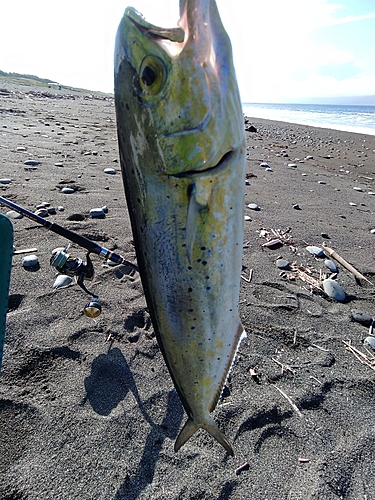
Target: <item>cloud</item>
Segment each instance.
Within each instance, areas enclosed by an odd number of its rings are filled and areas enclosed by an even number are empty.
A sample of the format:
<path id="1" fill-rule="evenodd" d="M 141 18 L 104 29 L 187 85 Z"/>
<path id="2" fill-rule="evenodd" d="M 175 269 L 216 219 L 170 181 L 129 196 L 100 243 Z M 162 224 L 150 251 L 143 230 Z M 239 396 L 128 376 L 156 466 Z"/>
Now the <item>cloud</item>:
<path id="1" fill-rule="evenodd" d="M 369 14 L 358 16 L 347 16 L 343 18 L 334 19 L 328 20 L 325 23 L 321 24 L 321 27 L 331 26 L 335 25 L 351 23 L 369 19 L 371 19 L 375 18 L 375 13 L 371 13 Z"/>

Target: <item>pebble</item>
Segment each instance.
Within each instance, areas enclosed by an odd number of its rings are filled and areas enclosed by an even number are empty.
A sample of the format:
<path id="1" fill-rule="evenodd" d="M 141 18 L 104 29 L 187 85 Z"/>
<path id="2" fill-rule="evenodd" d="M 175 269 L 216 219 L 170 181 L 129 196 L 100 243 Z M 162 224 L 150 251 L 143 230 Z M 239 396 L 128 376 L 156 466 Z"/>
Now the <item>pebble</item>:
<path id="1" fill-rule="evenodd" d="M 116 174 L 116 170 L 112 168 L 106 168 L 105 170 L 104 168 L 104 173 L 113 175 Z"/>
<path id="2" fill-rule="evenodd" d="M 23 163 L 26 165 L 31 166 L 35 166 L 39 165 L 39 162 L 35 160 L 28 160 Z"/>
<path id="3" fill-rule="evenodd" d="M 357 206 L 357 204 L 353 202 L 349 202 L 349 205 L 352 206 Z"/>
<path id="4" fill-rule="evenodd" d="M 327 183 L 324 181 L 318 181 L 318 184 L 324 185 Z"/>
<path id="5" fill-rule="evenodd" d="M 364 345 L 371 347 L 374 351 L 375 349 L 375 337 L 369 336 L 367 337 L 366 337 L 364 341 Z"/>
<path id="6" fill-rule="evenodd" d="M 325 279 L 323 282 L 323 286 L 324 290 L 328 297 L 329 297 L 337 301 L 342 302 L 346 299 L 346 295 L 343 289 L 340 284 L 336 281 L 332 279 Z"/>
<path id="7" fill-rule="evenodd" d="M 27 149 L 26 147 L 20 146 L 16 148 L 16 151 L 26 151 Z"/>
<path id="8" fill-rule="evenodd" d="M 298 205 L 300 204 L 294 204 L 292 205 L 293 209 L 297 210 L 301 210 L 300 206 Z"/>
<path id="9" fill-rule="evenodd" d="M 246 221 L 251 221 L 251 217 L 250 217 L 246 215 L 244 217 L 245 222 Z"/>
<path id="10" fill-rule="evenodd" d="M 265 168 L 269 167 L 269 164 L 266 162 L 262 162 L 260 165 L 260 167 L 264 167 Z"/>
<path id="11" fill-rule="evenodd" d="M 280 259 L 276 260 L 276 266 L 280 269 L 289 269 L 290 265 L 290 263 L 285 259 Z"/>
<path id="12" fill-rule="evenodd" d="M 273 172 L 272 168 L 268 167 L 264 169 L 266 170 L 265 171 L 269 172 Z"/>
<path id="13" fill-rule="evenodd" d="M 39 217 L 44 217 L 48 216 L 48 210 L 44 208 L 39 208 L 41 209 L 37 209 L 34 213 L 36 215 L 41 216 Z"/>
<path id="14" fill-rule="evenodd" d="M 111 267 L 113 267 L 118 265 L 119 264 L 111 260 L 106 260 L 106 264 Z"/>
<path id="15" fill-rule="evenodd" d="M 245 180 L 245 185 L 249 186 L 250 185 L 250 181 L 249 180 Z"/>
<path id="16" fill-rule="evenodd" d="M 49 207 L 51 208 L 47 208 L 48 213 L 51 215 L 55 215 L 56 213 L 56 209 L 53 207 Z"/>
<path id="17" fill-rule="evenodd" d="M 308 252 L 316 256 L 317 257 L 321 257 L 324 253 L 323 249 L 319 247 L 315 246 L 307 246 L 306 249 Z"/>
<path id="18" fill-rule="evenodd" d="M 248 208 L 252 210 L 259 211 L 260 209 L 258 205 L 254 203 L 250 203 L 249 205 L 248 203 Z"/>
<path id="19" fill-rule="evenodd" d="M 354 187 L 353 188 L 353 189 L 359 192 L 363 192 L 362 188 L 356 186 Z"/>
<path id="20" fill-rule="evenodd" d="M 321 234 L 322 238 L 329 239 L 331 238 L 329 237 L 328 233 L 326 233 L 322 232 Z"/>
<path id="21" fill-rule="evenodd" d="M 95 218 L 96 217 L 104 217 L 105 215 L 105 214 L 102 208 L 94 208 L 90 210 L 90 213 L 91 217 Z"/>
<path id="22" fill-rule="evenodd" d="M 59 211 L 64 211 L 65 210 L 63 206 L 58 206 L 57 209 Z"/>
<path id="23" fill-rule="evenodd" d="M 0 184 L 9 184 L 13 181 L 11 179 L 3 178 L 1 179 L 0 180 Z"/>
<path id="24" fill-rule="evenodd" d="M 22 265 L 27 268 L 30 267 L 34 267 L 38 265 L 39 264 L 38 257 L 35 255 L 31 255 L 24 257 L 22 260 Z"/>
<path id="25" fill-rule="evenodd" d="M 290 163 L 289 162 L 288 167 L 295 168 L 297 167 L 297 164 L 295 163 Z"/>
<path id="26" fill-rule="evenodd" d="M 13 210 L 6 212 L 6 216 L 12 219 L 19 219 L 23 218 L 23 215 Z"/>
<path id="27" fill-rule="evenodd" d="M 370 230 L 370 233 L 375 234 L 375 229 L 371 229 L 373 230 Z"/>
<path id="28" fill-rule="evenodd" d="M 373 318 L 368 314 L 364 312 L 357 309 L 353 309 L 352 308 L 351 313 L 353 320 L 362 324 L 365 326 L 369 326 L 373 323 Z"/>
<path id="29" fill-rule="evenodd" d="M 369 195 L 375 195 L 375 192 L 370 192 L 372 191 L 368 192 Z"/>
<path id="30" fill-rule="evenodd" d="M 324 262 L 324 263 L 329 270 L 333 273 L 339 272 L 338 271 L 338 269 L 336 265 L 332 260 L 328 259 L 327 258 Z"/>
<path id="31" fill-rule="evenodd" d="M 58 162 L 54 164 L 56 167 L 63 167 L 64 166 L 63 163 L 59 162 Z"/>
<path id="32" fill-rule="evenodd" d="M 64 275 L 58 275 L 52 287 L 53 288 L 60 288 L 68 285 L 72 282 L 72 278 L 70 276 Z"/>
<path id="33" fill-rule="evenodd" d="M 108 206 L 103 206 L 102 209 L 105 214 L 107 214 L 109 209 L 108 210 Z"/>
<path id="34" fill-rule="evenodd" d="M 74 193 L 74 189 L 72 188 L 65 187 L 61 189 L 61 193 L 66 194 L 70 194 Z"/>
<path id="35" fill-rule="evenodd" d="M 306 160 L 312 160 L 313 158 L 313 156 L 309 155 L 310 156 L 306 156 L 305 159 Z"/>

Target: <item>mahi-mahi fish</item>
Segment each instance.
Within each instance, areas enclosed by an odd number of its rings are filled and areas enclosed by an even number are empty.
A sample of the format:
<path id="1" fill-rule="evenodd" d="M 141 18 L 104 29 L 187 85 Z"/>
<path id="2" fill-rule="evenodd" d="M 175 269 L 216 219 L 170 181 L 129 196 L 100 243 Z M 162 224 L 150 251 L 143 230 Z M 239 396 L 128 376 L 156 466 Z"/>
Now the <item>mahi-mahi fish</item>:
<path id="1" fill-rule="evenodd" d="M 233 456 L 233 448 L 210 414 L 216 407 L 244 331 L 239 318 L 238 307 L 243 239 L 244 176 L 246 151 L 242 109 L 234 70 L 230 40 L 222 25 L 215 0 L 180 0 L 180 19 L 176 28 L 166 29 L 151 24 L 132 7 L 126 9 L 117 33 L 115 55 L 115 99 L 120 157 L 125 191 L 135 244 L 136 255 L 147 304 L 158 342 L 171 376 L 188 418 L 175 443 L 175 452 L 200 428 L 205 429 Z"/>

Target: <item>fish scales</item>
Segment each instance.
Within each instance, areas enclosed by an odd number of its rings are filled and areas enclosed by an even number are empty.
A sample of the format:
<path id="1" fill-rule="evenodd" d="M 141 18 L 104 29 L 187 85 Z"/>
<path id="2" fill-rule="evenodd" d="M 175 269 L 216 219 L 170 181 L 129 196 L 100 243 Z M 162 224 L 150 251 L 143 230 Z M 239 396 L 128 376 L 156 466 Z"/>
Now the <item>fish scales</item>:
<path id="1" fill-rule="evenodd" d="M 230 41 L 224 29 L 214 0 L 182 0 L 180 4 L 180 26 L 170 29 L 160 28 L 149 23 L 132 8 L 127 8 L 118 30 L 115 53 L 115 99 L 120 157 L 126 197 L 131 221 L 139 270 L 155 333 L 167 366 L 188 418 L 175 443 L 176 452 L 201 427 L 217 439 L 229 453 L 233 455 L 233 449 L 210 415 L 217 404 L 243 332 L 238 310 L 243 237 L 243 206 L 246 151 L 242 110 L 233 64 Z"/>

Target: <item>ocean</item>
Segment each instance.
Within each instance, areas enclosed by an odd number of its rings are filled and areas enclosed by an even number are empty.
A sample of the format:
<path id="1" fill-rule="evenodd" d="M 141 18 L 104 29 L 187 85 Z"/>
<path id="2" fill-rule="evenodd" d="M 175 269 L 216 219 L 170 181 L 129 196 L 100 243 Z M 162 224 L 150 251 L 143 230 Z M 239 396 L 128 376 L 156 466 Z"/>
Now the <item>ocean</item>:
<path id="1" fill-rule="evenodd" d="M 375 106 L 344 105 L 304 104 L 266 104 L 242 103 L 244 115 L 255 118 L 261 118 L 286 122 L 326 128 L 344 131 L 354 132 L 375 135 Z"/>

